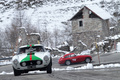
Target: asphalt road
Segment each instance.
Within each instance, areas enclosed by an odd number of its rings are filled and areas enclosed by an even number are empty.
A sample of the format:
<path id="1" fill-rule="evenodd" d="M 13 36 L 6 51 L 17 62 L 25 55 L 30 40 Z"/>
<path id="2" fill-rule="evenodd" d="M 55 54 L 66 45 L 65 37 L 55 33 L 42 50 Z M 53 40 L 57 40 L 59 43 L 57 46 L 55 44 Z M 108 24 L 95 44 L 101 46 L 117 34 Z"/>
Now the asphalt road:
<path id="1" fill-rule="evenodd" d="M 92 55 L 92 64 L 94 65 L 105 64 L 116 63 L 120 63 L 120 53 L 106 53 L 104 54 L 98 54 L 100 55 L 96 54 L 92 54 L 91 57 Z M 54 58 L 53 61 L 53 68 L 57 68 L 55 67 L 59 68 L 63 67 L 61 68 L 65 68 L 68 67 L 64 65 L 60 66 L 58 63 L 59 58 Z M 81 63 L 73 64 L 72 63 L 71 67 L 78 67 L 86 65 L 86 63 L 82 62 Z M 99 58 L 98 59 L 98 57 L 99 57 Z"/>
<path id="2" fill-rule="evenodd" d="M 120 80 L 120 68 L 110 68 L 108 69 L 96 69 L 84 70 L 80 70 L 64 71 L 53 71 L 53 73 L 51 74 L 47 74 L 46 72 L 38 73 L 31 73 L 23 74 L 20 76 L 15 77 L 13 74 L 4 75 L 0 75 L 0 80 Z M 113 54 L 109 53 L 111 54 L 107 53 L 109 54 L 100 54 L 100 57 L 101 63 L 107 63 L 120 62 L 120 53 L 111 53 Z M 7 73 L 12 72 L 12 66 L 10 65 L 6 65 L 8 66 L 0 66 L 0 74 L 2 71 L 9 72 Z M 54 58 L 53 61 L 53 68 L 64 68 L 68 66 L 62 65 L 64 66 L 60 66 L 58 63 L 58 59 L 60 58 Z M 93 65 L 99 64 L 98 57 L 97 55 L 92 55 L 93 57 Z M 78 63 L 80 64 L 76 64 L 70 65 L 73 67 L 82 66 L 87 64 L 85 63 Z"/>

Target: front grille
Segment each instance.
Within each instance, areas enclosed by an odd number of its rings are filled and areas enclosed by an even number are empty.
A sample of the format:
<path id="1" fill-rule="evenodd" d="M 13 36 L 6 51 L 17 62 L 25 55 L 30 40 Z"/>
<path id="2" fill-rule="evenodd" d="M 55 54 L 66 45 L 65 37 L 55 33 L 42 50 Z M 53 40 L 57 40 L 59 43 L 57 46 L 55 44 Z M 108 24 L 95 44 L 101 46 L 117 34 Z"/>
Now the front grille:
<path id="1" fill-rule="evenodd" d="M 34 65 L 38 65 L 37 62 L 37 61 L 41 61 L 40 62 L 39 66 L 40 65 L 43 63 L 42 60 L 36 60 L 32 61 L 25 61 L 26 65 L 24 66 L 21 64 L 25 62 L 21 62 L 20 65 L 24 67 L 27 66 Z"/>

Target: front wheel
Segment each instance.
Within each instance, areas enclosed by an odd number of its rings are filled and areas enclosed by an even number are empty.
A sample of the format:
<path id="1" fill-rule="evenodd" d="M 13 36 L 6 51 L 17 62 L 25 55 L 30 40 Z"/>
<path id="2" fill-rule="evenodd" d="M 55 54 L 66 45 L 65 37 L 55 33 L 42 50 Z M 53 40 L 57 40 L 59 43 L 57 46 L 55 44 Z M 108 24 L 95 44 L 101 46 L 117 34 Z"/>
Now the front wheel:
<path id="1" fill-rule="evenodd" d="M 47 68 L 47 73 L 52 73 L 52 57 L 50 61 L 50 62 Z"/>
<path id="2" fill-rule="evenodd" d="M 69 60 L 65 61 L 66 66 L 67 65 L 70 65 L 72 63 L 70 62 L 72 61 Z"/>
<path id="3" fill-rule="evenodd" d="M 22 74 L 21 73 L 18 69 L 17 71 L 13 66 L 14 76 L 18 76 Z"/>
<path id="4" fill-rule="evenodd" d="M 47 73 L 52 73 L 52 69 L 51 66 L 48 66 L 47 69 Z"/>

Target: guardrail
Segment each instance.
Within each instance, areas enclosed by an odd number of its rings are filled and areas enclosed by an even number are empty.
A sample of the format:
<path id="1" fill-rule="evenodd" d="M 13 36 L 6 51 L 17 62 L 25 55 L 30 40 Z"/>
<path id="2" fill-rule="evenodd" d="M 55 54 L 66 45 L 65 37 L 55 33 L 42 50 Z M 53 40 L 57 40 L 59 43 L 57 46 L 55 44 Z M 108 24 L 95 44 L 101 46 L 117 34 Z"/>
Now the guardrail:
<path id="1" fill-rule="evenodd" d="M 7 58 L 0 58 L 0 60 L 11 60 L 13 58 L 11 57 Z"/>

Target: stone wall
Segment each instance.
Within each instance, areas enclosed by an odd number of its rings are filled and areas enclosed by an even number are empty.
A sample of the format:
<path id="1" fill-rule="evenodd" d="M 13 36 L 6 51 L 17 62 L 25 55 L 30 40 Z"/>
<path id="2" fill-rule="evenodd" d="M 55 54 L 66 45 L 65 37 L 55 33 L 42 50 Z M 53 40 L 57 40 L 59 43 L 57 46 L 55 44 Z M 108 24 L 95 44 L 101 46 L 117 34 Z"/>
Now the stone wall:
<path id="1" fill-rule="evenodd" d="M 28 33 L 26 32 L 25 28 L 20 28 L 20 33 L 19 38 L 22 40 L 19 42 L 17 42 L 17 47 L 25 45 L 36 44 L 38 44 L 38 42 L 42 43 L 41 42 L 39 33 L 26 34 Z"/>
<path id="2" fill-rule="evenodd" d="M 97 42 L 103 39 L 101 36 L 100 38 L 96 36 L 100 34 L 100 32 L 95 31 L 97 32 L 93 31 L 87 31 L 89 32 L 85 32 L 74 34 L 73 35 L 73 42 L 74 46 L 78 46 L 78 44 L 80 40 L 85 44 L 87 45 L 87 48 L 91 48 L 91 46 L 93 42 Z"/>
<path id="3" fill-rule="evenodd" d="M 86 19 L 80 19 L 72 21 L 72 27 L 73 25 L 72 30 L 73 33 L 77 33 L 89 31 L 102 31 L 102 21 L 100 19 L 92 18 L 93 19 L 90 18 Z M 83 26 L 81 27 L 79 27 L 79 22 L 80 20 L 83 21 Z"/>
<path id="4" fill-rule="evenodd" d="M 103 36 L 104 34 L 107 38 L 110 34 L 109 25 L 109 20 L 103 20 L 102 23 L 102 28 Z"/>

